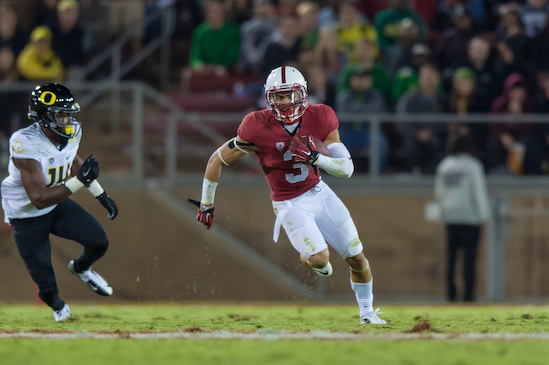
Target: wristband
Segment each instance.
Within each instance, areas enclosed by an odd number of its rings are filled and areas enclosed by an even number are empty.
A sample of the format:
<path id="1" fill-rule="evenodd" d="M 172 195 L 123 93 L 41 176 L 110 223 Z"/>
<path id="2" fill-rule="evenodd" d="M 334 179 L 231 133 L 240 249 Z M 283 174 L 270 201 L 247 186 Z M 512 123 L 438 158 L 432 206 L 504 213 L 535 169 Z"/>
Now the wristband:
<path id="1" fill-rule="evenodd" d="M 88 188 L 88 191 L 95 197 L 97 197 L 104 193 L 104 189 L 103 188 L 97 181 L 98 180 L 93 180 L 90 184 Z"/>
<path id="2" fill-rule="evenodd" d="M 214 203 L 215 193 L 218 183 L 219 182 L 214 182 L 204 178 L 203 183 L 202 192 L 201 203 L 204 205 L 213 205 Z"/>
<path id="3" fill-rule="evenodd" d="M 76 177 L 72 177 L 66 180 L 65 179 L 64 185 L 72 192 L 70 193 L 74 193 L 83 187 L 84 187 L 84 183 L 83 183 Z"/>

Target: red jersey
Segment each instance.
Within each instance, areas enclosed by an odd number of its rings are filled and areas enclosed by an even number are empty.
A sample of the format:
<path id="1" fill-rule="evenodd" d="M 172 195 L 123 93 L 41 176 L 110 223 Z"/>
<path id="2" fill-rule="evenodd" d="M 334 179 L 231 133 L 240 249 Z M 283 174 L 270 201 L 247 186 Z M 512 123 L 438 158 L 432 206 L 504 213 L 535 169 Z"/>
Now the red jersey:
<path id="1" fill-rule="evenodd" d="M 288 134 L 281 124 L 266 108 L 249 114 L 244 118 L 237 131 L 239 137 L 255 145 L 259 150 L 256 155 L 262 167 L 271 191 L 271 200 L 280 201 L 292 199 L 304 193 L 320 182 L 320 168 L 316 173 L 311 165 L 307 163 L 294 163 L 288 147 L 293 137 Z M 339 127 L 339 122 L 332 108 L 322 104 L 313 104 L 308 106 L 301 119 L 301 124 L 294 137 L 313 136 L 324 141 L 328 135 Z"/>

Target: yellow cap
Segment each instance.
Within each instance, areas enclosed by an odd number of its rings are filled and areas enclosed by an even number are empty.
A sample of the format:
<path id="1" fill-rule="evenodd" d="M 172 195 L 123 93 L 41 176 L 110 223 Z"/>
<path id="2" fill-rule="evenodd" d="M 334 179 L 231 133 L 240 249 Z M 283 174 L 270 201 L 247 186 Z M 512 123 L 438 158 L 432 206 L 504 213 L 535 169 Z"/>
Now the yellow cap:
<path id="1" fill-rule="evenodd" d="M 43 39 L 51 40 L 52 36 L 52 34 L 49 28 L 45 26 L 40 26 L 35 28 L 32 32 L 30 36 L 30 40 L 33 42 Z"/>
<path id="2" fill-rule="evenodd" d="M 79 6 L 78 2 L 74 0 L 62 0 L 58 2 L 57 9 L 60 13 L 61 12 L 68 9 L 75 8 L 77 9 Z"/>

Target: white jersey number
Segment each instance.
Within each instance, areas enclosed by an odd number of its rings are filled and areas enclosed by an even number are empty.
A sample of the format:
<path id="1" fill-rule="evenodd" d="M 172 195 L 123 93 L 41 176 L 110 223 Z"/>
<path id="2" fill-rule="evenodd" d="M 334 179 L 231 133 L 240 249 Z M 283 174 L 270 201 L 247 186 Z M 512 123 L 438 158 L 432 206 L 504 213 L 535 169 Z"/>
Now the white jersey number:
<path id="1" fill-rule="evenodd" d="M 296 183 L 304 181 L 308 176 L 309 167 L 302 163 L 297 163 L 293 165 L 294 170 L 295 169 L 300 169 L 302 173 L 295 175 L 297 174 L 286 174 L 285 176 L 286 180 L 290 183 Z M 288 161 L 292 160 L 291 152 L 288 150 L 284 153 L 283 157 L 284 161 Z"/>

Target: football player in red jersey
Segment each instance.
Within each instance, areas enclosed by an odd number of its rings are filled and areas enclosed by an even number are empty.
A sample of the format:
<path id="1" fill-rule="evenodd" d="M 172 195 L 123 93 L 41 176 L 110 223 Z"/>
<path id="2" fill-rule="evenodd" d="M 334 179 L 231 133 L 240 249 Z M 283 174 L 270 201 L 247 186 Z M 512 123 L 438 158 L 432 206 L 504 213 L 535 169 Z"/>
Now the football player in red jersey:
<path id="1" fill-rule="evenodd" d="M 386 324 L 377 316 L 379 309 L 373 310 L 372 274 L 354 223 L 344 204 L 321 178 L 319 168 L 333 175 L 350 178 L 354 170 L 350 153 L 341 142 L 338 129 L 339 122 L 332 108 L 323 104 L 309 105 L 307 98 L 307 84 L 302 74 L 295 67 L 283 66 L 272 70 L 266 80 L 265 91 L 268 108 L 248 114 L 243 120 L 237 131 L 237 136 L 229 140 L 215 151 L 208 161 L 203 182 L 201 202 L 189 200 L 198 206 L 197 219 L 210 229 L 214 219 L 214 198 L 223 165 L 228 165 L 250 152 L 255 153 L 264 172 L 270 188 L 276 219 L 273 239 L 277 242 L 280 228 L 284 228 L 293 247 L 299 252 L 302 261 L 308 263 L 315 272 L 322 276 L 330 276 L 332 272 L 326 240 L 349 264 L 351 271 L 351 286 L 355 293 L 360 310 L 360 323 Z M 324 142 L 331 156 L 320 154 L 315 148 L 314 137 Z"/>

